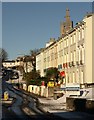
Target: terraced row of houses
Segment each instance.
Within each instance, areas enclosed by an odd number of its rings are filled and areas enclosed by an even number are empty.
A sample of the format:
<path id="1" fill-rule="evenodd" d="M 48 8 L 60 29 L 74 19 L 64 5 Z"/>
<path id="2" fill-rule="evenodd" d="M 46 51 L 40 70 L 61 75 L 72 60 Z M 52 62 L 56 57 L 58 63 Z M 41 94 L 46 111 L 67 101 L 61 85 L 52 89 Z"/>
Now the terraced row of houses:
<path id="1" fill-rule="evenodd" d="M 94 65 L 93 60 L 94 62 L 94 57 L 93 53 L 94 49 L 93 44 L 94 46 L 94 13 L 89 13 L 84 16 L 83 20 L 79 22 L 73 27 L 73 23 L 70 19 L 69 11 L 70 10 L 66 9 L 66 17 L 65 15 L 66 21 L 61 23 L 60 28 L 60 36 L 56 41 L 55 38 L 51 38 L 49 42 L 47 44 L 46 42 L 46 47 L 40 50 L 38 54 L 36 56 L 36 70 L 39 71 L 41 76 L 45 76 L 46 70 L 51 67 L 55 67 L 58 68 L 59 71 L 64 73 L 65 75 L 64 83 L 69 83 L 73 84 L 77 83 L 81 85 L 81 87 L 91 86 L 94 85 L 94 73 L 93 75 L 94 69 Z M 25 62 L 23 62 L 23 60 L 17 58 L 17 60 L 8 64 L 12 65 L 15 64 L 14 66 L 19 64 L 20 65 L 24 66 L 25 71 L 29 72 L 30 71 L 34 68 L 30 62 L 31 61 Z M 2 64 L 5 66 L 9 66 L 6 61 L 5 63 Z"/>
<path id="2" fill-rule="evenodd" d="M 93 61 L 94 61 L 94 57 L 93 53 L 94 49 L 93 44 L 94 46 L 94 34 L 93 36 L 94 30 L 94 15 L 93 13 L 89 13 L 84 17 L 82 21 L 78 22 L 74 28 L 70 19 L 69 12 L 68 8 L 66 11 L 66 21 L 62 23 L 61 24 L 61 36 L 56 40 L 53 38 L 50 39 L 49 43 L 47 43 L 45 48 L 39 52 L 39 53 L 36 57 L 36 70 L 40 71 L 41 76 L 44 76 L 47 69 L 51 67 L 57 67 L 59 71 L 64 73 L 65 75 L 64 83 L 77 83 L 81 85 L 81 87 L 86 87 L 87 85 L 92 86 L 94 83 L 94 73 L 93 75 L 94 70 L 94 66 Z"/>

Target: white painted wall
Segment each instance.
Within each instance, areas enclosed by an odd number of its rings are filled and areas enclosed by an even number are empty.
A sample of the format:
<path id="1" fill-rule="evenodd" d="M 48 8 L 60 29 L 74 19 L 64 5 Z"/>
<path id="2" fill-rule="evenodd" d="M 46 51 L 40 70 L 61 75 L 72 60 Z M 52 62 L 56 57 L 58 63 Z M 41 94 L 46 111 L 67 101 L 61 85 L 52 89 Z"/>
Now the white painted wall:
<path id="1" fill-rule="evenodd" d="M 92 77 L 92 67 L 93 61 L 92 61 L 93 47 L 92 49 L 93 45 L 92 47 L 93 41 L 93 36 L 92 38 L 93 32 L 92 34 L 93 30 L 92 32 L 93 25 L 92 27 L 92 22 L 94 19 L 94 14 L 93 17 L 91 17 L 85 18 L 86 25 L 85 36 L 85 82 L 88 83 L 92 83 L 93 78 Z"/>

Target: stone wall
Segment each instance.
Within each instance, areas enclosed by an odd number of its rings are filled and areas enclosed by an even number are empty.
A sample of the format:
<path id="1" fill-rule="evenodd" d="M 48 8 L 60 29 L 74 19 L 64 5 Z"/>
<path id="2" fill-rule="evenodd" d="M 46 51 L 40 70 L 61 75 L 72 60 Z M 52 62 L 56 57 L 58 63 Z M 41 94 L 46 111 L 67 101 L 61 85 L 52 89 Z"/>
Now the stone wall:
<path id="1" fill-rule="evenodd" d="M 67 110 L 71 111 L 69 110 L 74 111 L 79 111 L 93 113 L 94 115 L 94 100 L 87 100 L 83 98 L 77 98 L 67 97 L 66 100 L 66 106 Z"/>
<path id="2" fill-rule="evenodd" d="M 48 87 L 48 95 L 49 97 L 53 97 L 54 95 L 54 87 Z"/>

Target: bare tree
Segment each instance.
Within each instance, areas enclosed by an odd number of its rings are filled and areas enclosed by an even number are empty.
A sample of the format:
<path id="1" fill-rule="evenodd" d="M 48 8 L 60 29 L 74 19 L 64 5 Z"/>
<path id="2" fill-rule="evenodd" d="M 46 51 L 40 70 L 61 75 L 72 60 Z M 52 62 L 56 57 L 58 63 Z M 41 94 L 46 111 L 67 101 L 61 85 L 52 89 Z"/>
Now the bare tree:
<path id="1" fill-rule="evenodd" d="M 35 50 L 30 50 L 31 61 L 33 66 L 34 70 L 36 70 L 36 56 L 39 51 L 39 49 L 33 49 Z"/>
<path id="2" fill-rule="evenodd" d="M 0 58 L 3 62 L 4 61 L 8 59 L 8 53 L 4 50 L 6 49 L 0 48 Z"/>

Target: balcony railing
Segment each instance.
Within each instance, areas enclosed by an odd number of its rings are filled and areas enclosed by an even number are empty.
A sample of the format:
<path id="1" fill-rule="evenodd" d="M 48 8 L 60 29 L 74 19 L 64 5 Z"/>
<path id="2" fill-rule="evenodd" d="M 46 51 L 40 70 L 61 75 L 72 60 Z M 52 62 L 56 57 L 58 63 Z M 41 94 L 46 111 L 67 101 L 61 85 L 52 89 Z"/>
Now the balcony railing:
<path id="1" fill-rule="evenodd" d="M 68 68 L 68 63 L 63 63 L 63 68 Z"/>
<path id="2" fill-rule="evenodd" d="M 72 66 L 75 66 L 74 61 L 72 61 Z"/>
<path id="3" fill-rule="evenodd" d="M 66 65 L 66 68 L 68 68 L 68 63 L 64 64 Z"/>
<path id="4" fill-rule="evenodd" d="M 69 67 L 72 67 L 72 62 L 69 62 Z"/>
<path id="5" fill-rule="evenodd" d="M 81 60 L 80 59 L 80 64 L 83 65 L 83 61 Z"/>
<path id="6" fill-rule="evenodd" d="M 64 64 L 63 62 L 63 68 L 67 67 L 66 66 L 65 62 Z"/>
<path id="7" fill-rule="evenodd" d="M 76 65 L 79 66 L 79 61 L 76 61 Z"/>

